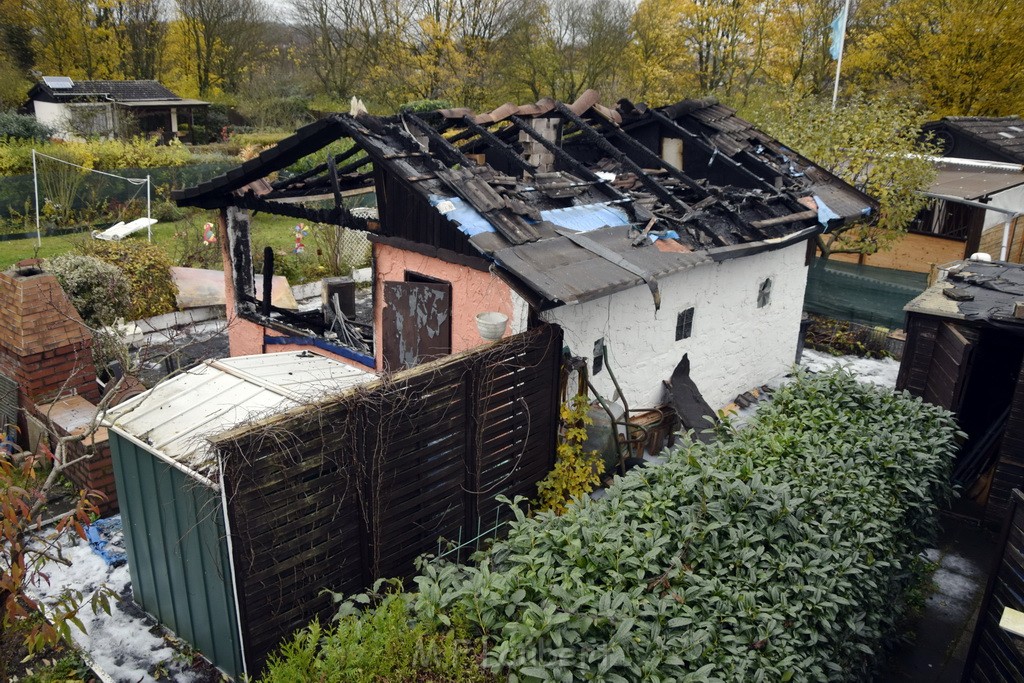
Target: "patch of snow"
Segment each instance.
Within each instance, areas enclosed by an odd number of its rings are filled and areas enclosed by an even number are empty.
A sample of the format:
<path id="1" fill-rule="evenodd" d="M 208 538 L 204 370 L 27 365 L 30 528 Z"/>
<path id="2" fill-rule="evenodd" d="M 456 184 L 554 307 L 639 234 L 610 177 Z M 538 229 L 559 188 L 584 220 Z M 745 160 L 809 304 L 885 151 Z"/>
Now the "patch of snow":
<path id="1" fill-rule="evenodd" d="M 979 588 L 978 578 L 966 576 L 962 574 L 948 570 L 943 565 L 932 575 L 932 580 L 936 587 L 935 596 L 941 598 L 963 602 L 970 602 Z"/>
<path id="2" fill-rule="evenodd" d="M 50 578 L 33 587 L 33 595 L 50 609 L 66 590 L 78 590 L 84 594 L 84 604 L 79 615 L 86 629 L 85 634 L 72 625 L 71 630 L 75 644 L 92 659 L 94 666 L 115 680 L 136 683 L 157 683 L 149 672 L 161 664 L 172 680 L 182 683 L 191 683 L 196 677 L 192 672 L 183 670 L 181 664 L 174 660 L 175 649 L 162 637 L 154 634 L 155 621 L 129 615 L 115 597 L 110 598 L 111 615 L 101 611 L 94 614 L 87 601 L 94 592 L 104 587 L 118 595 L 129 595 L 130 576 L 128 566 L 108 567 L 84 540 L 75 537 L 64 541 L 63 555 L 71 563 L 48 562 L 43 571 Z"/>
<path id="3" fill-rule="evenodd" d="M 969 559 L 956 554 L 951 553 L 944 556 L 941 561 L 941 566 L 948 571 L 965 576 L 977 576 L 982 574 L 975 563 Z"/>
<path id="4" fill-rule="evenodd" d="M 810 349 L 804 349 L 800 365 L 813 373 L 828 370 L 838 365 L 845 368 L 855 375 L 861 381 L 895 389 L 900 363 L 892 358 L 875 359 L 852 356 L 834 356 Z"/>

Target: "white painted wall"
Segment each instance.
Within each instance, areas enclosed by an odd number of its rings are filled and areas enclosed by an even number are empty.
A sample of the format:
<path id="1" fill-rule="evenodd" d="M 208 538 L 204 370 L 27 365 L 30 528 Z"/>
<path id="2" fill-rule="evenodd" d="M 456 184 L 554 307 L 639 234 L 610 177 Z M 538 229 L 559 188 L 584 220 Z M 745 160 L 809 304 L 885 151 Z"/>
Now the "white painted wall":
<path id="1" fill-rule="evenodd" d="M 56 131 L 61 131 L 68 116 L 66 105 L 59 103 L 55 103 L 39 101 L 34 101 L 34 108 L 35 116 L 39 122 L 50 127 Z"/>
<path id="2" fill-rule="evenodd" d="M 591 302 L 560 307 L 542 314 L 543 318 L 564 328 L 565 341 L 574 355 L 588 358 L 592 369 L 594 342 L 603 337 L 609 351 L 609 360 L 631 408 L 651 408 L 664 402 L 663 380 L 667 380 L 684 353 L 690 354 L 691 376 L 709 404 L 717 410 L 740 394 L 785 372 L 794 364 L 807 275 L 804 241 L 785 248 L 717 263 L 709 263 L 659 280 L 662 297 L 661 310 L 655 313 L 650 289 L 643 285 Z M 675 341 L 677 314 L 691 306 L 695 308 L 691 338 Z M 603 397 L 610 398 L 615 391 L 607 368 L 591 378 Z M 758 287 L 766 277 L 772 280 L 771 300 L 765 308 L 757 308 Z"/>
<path id="3" fill-rule="evenodd" d="M 1011 188 L 992 195 L 988 204 L 992 206 L 1024 213 L 1024 185 Z M 1003 225 L 1010 216 L 1004 213 L 992 211 L 986 211 L 984 222 L 984 228 L 987 229 L 998 226 L 1001 231 Z"/>

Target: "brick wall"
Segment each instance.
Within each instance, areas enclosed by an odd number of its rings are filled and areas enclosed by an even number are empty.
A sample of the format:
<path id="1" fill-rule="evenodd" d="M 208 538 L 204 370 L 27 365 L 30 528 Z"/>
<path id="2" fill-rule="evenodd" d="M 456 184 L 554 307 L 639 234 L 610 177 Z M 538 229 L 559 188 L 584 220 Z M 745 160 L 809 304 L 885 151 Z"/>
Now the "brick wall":
<path id="1" fill-rule="evenodd" d="M 0 273 L 0 373 L 16 382 L 19 388 L 19 408 L 29 411 L 35 403 L 50 402 L 59 396 L 80 395 L 93 403 L 100 399 L 92 357 L 92 335 L 75 310 L 53 275 L 39 271 L 35 261 L 21 263 L 13 269 Z"/>
<path id="2" fill-rule="evenodd" d="M 66 462 L 78 461 L 64 472 L 79 488 L 104 494 L 96 503 L 101 515 L 105 517 L 118 511 L 118 506 L 108 434 L 106 428 L 99 428 L 81 440 L 69 442 Z M 92 428 L 97 410 L 96 406 L 82 396 L 65 396 L 53 403 L 34 405 L 31 413 L 49 427 L 55 435 L 64 436 L 86 433 Z M 56 446 L 55 439 L 51 439 L 51 448 Z"/>

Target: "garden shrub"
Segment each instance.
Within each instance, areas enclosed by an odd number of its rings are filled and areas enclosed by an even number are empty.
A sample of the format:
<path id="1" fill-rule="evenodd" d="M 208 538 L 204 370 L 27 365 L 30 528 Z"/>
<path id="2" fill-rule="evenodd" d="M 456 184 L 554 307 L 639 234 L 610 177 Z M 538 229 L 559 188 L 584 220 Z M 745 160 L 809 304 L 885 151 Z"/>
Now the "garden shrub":
<path id="1" fill-rule="evenodd" d="M 0 140 L 26 140 L 36 142 L 45 142 L 53 135 L 52 129 L 38 121 L 34 116 L 18 114 L 13 111 L 0 111 Z"/>
<path id="2" fill-rule="evenodd" d="M 69 253 L 50 258 L 45 264 L 45 269 L 55 276 L 84 322 L 91 327 L 96 328 L 114 323 L 117 318 L 127 316 L 131 309 L 131 298 L 128 280 L 120 268 L 92 256 Z"/>
<path id="3" fill-rule="evenodd" d="M 57 157 L 84 167 L 99 170 L 115 171 L 126 168 L 148 168 L 182 166 L 195 161 L 187 148 L 175 140 L 167 145 L 157 145 L 149 138 L 137 137 L 128 140 L 110 139 L 97 139 L 85 141 L 70 141 L 45 143 L 41 145 L 33 140 L 8 140 L 0 146 L 0 176 L 32 173 L 32 148 L 43 154 Z M 47 171 L 42 165 L 47 162 L 40 161 L 40 175 Z"/>
<path id="4" fill-rule="evenodd" d="M 541 510 L 549 510 L 562 514 L 573 499 L 589 494 L 600 482 L 600 476 L 604 468 L 603 460 L 596 450 L 584 451 L 587 434 L 586 426 L 594 423 L 588 414 L 589 404 L 586 396 L 577 395 L 560 407 L 560 432 L 554 468 L 538 484 L 538 499 Z"/>
<path id="5" fill-rule="evenodd" d="M 802 375 L 775 393 L 746 430 L 719 427 L 720 439 L 709 445 L 688 442 L 659 466 L 638 468 L 616 482 L 603 500 L 579 499 L 561 516 L 543 512 L 529 519 L 520 512 L 506 540 L 497 542 L 475 567 L 424 562 L 413 601 L 420 622 L 448 624 L 459 613 L 487 647 L 484 665 L 518 680 L 691 681 L 852 681 L 868 679 L 903 609 L 903 597 L 914 577 L 909 567 L 936 532 L 938 507 L 951 493 L 949 482 L 956 430 L 951 415 L 910 396 L 860 384 L 848 373 L 837 371 L 813 377 Z"/>
<path id="6" fill-rule="evenodd" d="M 117 242 L 90 240 L 82 243 L 80 248 L 87 254 L 119 267 L 124 272 L 129 284 L 131 299 L 128 317 L 134 320 L 169 312 L 175 310 L 177 290 L 172 278 L 170 269 L 172 264 L 168 255 L 161 247 L 150 243 L 128 239 Z"/>
<path id="7" fill-rule="evenodd" d="M 479 668 L 476 651 L 453 631 L 436 631 L 422 624 L 411 624 L 406 603 L 400 595 L 391 593 L 377 606 L 359 616 L 352 614 L 343 617 L 326 629 L 316 622 L 297 634 L 269 660 L 266 673 L 260 680 L 266 683 L 291 683 L 297 681 L 316 681 L 322 683 L 375 683 L 379 681 L 435 681 L 441 683 L 471 683 L 495 680 Z"/>

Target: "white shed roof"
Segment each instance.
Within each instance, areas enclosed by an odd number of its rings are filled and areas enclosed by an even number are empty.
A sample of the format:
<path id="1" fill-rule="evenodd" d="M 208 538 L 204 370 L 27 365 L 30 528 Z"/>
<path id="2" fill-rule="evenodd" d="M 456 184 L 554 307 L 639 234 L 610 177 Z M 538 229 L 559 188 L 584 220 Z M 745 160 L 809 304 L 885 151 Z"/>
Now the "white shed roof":
<path id="1" fill-rule="evenodd" d="M 204 478 L 215 479 L 216 464 L 209 446 L 208 439 L 241 424 L 270 416 L 300 405 L 311 403 L 375 379 L 374 375 L 336 360 L 304 351 L 276 353 L 209 360 L 186 372 L 160 383 L 151 390 L 113 408 L 106 414 L 105 423 L 116 432 L 134 441 L 142 443 L 160 457 Z"/>

